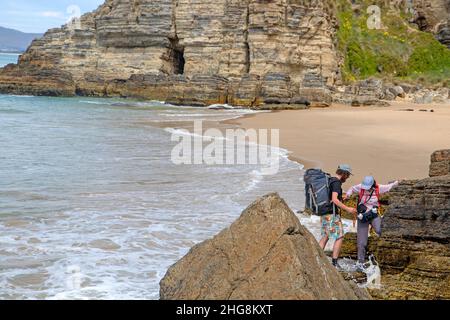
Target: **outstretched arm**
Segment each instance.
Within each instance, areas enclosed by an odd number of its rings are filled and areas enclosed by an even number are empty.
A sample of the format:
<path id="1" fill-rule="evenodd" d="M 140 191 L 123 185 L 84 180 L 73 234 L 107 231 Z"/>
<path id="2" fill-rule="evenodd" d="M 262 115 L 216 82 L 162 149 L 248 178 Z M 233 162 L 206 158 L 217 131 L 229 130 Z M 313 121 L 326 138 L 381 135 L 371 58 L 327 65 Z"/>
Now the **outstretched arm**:
<path id="1" fill-rule="evenodd" d="M 354 193 L 359 193 L 361 189 L 361 184 L 353 186 L 346 192 L 346 197 L 348 198 Z"/>
<path id="2" fill-rule="evenodd" d="M 392 191 L 390 190 L 399 184 L 399 181 L 395 181 L 395 182 L 385 185 L 379 185 L 380 194 L 386 193 Z"/>

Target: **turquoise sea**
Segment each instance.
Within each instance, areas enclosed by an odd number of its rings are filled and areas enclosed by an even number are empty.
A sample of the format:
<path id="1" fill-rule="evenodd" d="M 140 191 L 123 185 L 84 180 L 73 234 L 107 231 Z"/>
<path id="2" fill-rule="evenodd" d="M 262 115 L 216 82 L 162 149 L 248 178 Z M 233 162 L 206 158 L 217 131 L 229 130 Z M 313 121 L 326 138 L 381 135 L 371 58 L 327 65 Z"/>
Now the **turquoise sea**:
<path id="1" fill-rule="evenodd" d="M 19 55 L 20 54 L 6 53 L 0 53 L 0 67 L 2 67 L 8 64 L 13 63 L 17 63 Z"/>
<path id="2" fill-rule="evenodd" d="M 280 163 L 279 174 L 265 177 L 258 165 L 175 165 L 171 160 L 171 151 L 178 142 L 171 141 L 171 134 L 191 125 L 193 120 L 203 120 L 220 129 L 225 126 L 216 121 L 242 116 L 252 111 L 233 109 L 216 110 L 205 108 L 177 107 L 157 102 L 143 102 L 117 99 L 69 98 L 56 98 L 0 95 L 0 299 L 157 299 L 159 294 L 159 282 L 169 266 L 177 261 L 195 244 L 212 236 L 235 220 L 244 208 L 259 196 L 277 190 L 288 202 L 293 209 L 301 209 L 303 198 L 302 170 L 299 164 L 289 161 L 285 150 L 277 150 Z"/>

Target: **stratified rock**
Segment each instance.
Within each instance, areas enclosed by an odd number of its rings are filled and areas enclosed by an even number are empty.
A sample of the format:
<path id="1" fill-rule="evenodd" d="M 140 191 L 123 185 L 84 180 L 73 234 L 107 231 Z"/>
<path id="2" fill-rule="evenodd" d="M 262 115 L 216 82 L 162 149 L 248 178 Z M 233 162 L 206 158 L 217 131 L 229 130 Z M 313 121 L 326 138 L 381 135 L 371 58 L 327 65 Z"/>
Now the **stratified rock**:
<path id="1" fill-rule="evenodd" d="M 421 30 L 434 33 L 436 37 L 441 43 L 450 47 L 450 33 L 449 29 L 450 23 L 450 2 L 447 0 L 423 0 L 421 1 L 415 1 L 411 2 L 415 11 L 414 21 Z"/>
<path id="2" fill-rule="evenodd" d="M 310 108 L 308 104 L 310 104 L 308 102 L 304 102 L 304 104 L 265 104 L 257 108 L 254 109 L 258 110 L 273 111 L 288 110 L 303 110 L 308 109 Z"/>
<path id="3" fill-rule="evenodd" d="M 256 201 L 245 210 L 237 221 L 213 238 L 193 247 L 187 255 L 169 269 L 162 281 L 160 293 L 161 299 L 263 299 L 355 299 L 368 298 L 366 291 L 355 287 L 345 281 L 329 261 L 315 239 L 306 228 L 302 226 L 295 215 L 277 194 L 270 194 Z"/>
<path id="4" fill-rule="evenodd" d="M 52 67 L 38 67 L 31 66 L 25 69 L 18 68 L 14 65 L 11 64 L 4 67 L 0 82 L 0 93 L 6 93 L 20 95 L 26 95 L 28 94 L 40 96 L 63 96 L 72 95 L 75 91 L 75 84 L 73 81 L 71 74 Z"/>
<path id="5" fill-rule="evenodd" d="M 345 87 L 336 89 L 333 95 L 333 101 L 338 103 L 349 104 L 353 106 L 365 106 L 372 105 L 385 106 L 389 103 L 382 101 L 384 98 L 383 88 L 383 84 L 382 80 L 376 79 L 367 79 Z"/>
<path id="6" fill-rule="evenodd" d="M 305 75 L 303 83 L 304 83 L 303 87 L 299 88 L 299 93 L 293 96 L 292 102 L 299 98 L 306 98 L 310 102 L 312 107 L 327 107 L 331 105 L 332 101 L 332 96 L 331 92 L 326 85 L 326 80 L 320 74 L 314 73 L 309 73 Z"/>
<path id="7" fill-rule="evenodd" d="M 445 23 L 441 23 L 443 24 L 438 25 L 437 30 L 437 40 L 441 42 L 441 43 L 445 45 L 450 49 L 450 19 Z"/>
<path id="8" fill-rule="evenodd" d="M 327 107 L 334 101 L 358 106 L 369 105 L 387 105 L 383 100 L 394 100 L 398 94 L 384 91 L 379 80 L 367 80 L 334 92 L 336 83 L 341 80 L 340 73 L 341 58 L 336 49 L 337 14 L 334 1 L 234 0 L 107 0 L 98 9 L 62 27 L 48 30 L 42 38 L 35 41 L 21 57 L 18 64 L 0 70 L 0 93 L 72 96 L 70 95 L 129 97 L 163 100 L 167 97 L 173 103 L 203 105 L 225 103 L 238 106 L 257 107 L 266 104 L 296 105 L 305 100 L 313 107 Z M 441 42 L 448 45 L 449 6 L 447 0 L 426 0 L 414 5 L 417 12 L 416 23 L 425 31 L 433 32 Z M 440 95 L 431 96 L 427 94 L 417 101 L 443 102 Z M 353 3 L 353 9 L 362 10 L 361 4 Z"/>
<path id="9" fill-rule="evenodd" d="M 322 1 L 310 1 L 206 0 L 107 0 L 96 11 L 83 15 L 80 20 L 49 31 L 40 39 L 35 41 L 21 57 L 18 66 L 10 66 L 0 71 L 0 93 L 66 95 L 111 96 L 132 97 L 163 100 L 178 104 L 204 105 L 226 103 L 243 106 L 254 107 L 264 104 L 298 104 L 298 99 L 326 105 L 330 103 L 327 87 L 333 85 L 336 77 L 337 61 L 334 39 L 335 21 Z M 308 88 L 303 97 L 301 92 L 302 88 Z M 309 74 L 317 75 L 313 80 Z"/>
<path id="10" fill-rule="evenodd" d="M 262 82 L 261 91 L 261 99 L 267 104 L 286 104 L 290 103 L 292 94 L 290 86 L 291 82 L 290 76 L 284 73 L 270 73 L 265 75 Z"/>
<path id="11" fill-rule="evenodd" d="M 373 297 L 379 299 L 450 299 L 450 225 L 449 221 L 450 207 L 450 179 L 449 168 L 450 150 L 442 150 L 434 152 L 431 159 L 430 175 L 435 177 L 419 180 L 402 182 L 389 193 L 389 204 L 383 204 L 387 209 L 383 219 L 381 237 L 370 236 L 367 249 L 369 253 L 374 255 L 380 266 L 382 272 L 381 289 L 373 289 L 369 290 Z M 346 233 L 340 255 L 357 259 L 356 233 Z"/>
<path id="12" fill-rule="evenodd" d="M 448 103 L 449 101 L 449 93 L 450 93 L 448 88 L 443 87 L 436 90 L 426 89 L 422 89 L 415 92 L 412 96 L 413 102 L 419 104 L 442 103 Z"/>
<path id="13" fill-rule="evenodd" d="M 449 175 L 450 173 L 450 149 L 445 149 L 447 150 L 440 150 L 433 153 L 431 157 L 430 171 L 429 173 L 430 177 L 441 176 Z"/>
<path id="14" fill-rule="evenodd" d="M 423 180 L 403 182 L 391 192 L 391 203 L 383 222 L 383 234 L 378 242 L 375 256 L 379 263 L 383 274 L 382 279 L 382 290 L 370 292 L 378 298 L 399 299 L 450 299 L 450 223 L 449 219 L 450 207 L 450 175 L 438 177 L 428 178 Z"/>

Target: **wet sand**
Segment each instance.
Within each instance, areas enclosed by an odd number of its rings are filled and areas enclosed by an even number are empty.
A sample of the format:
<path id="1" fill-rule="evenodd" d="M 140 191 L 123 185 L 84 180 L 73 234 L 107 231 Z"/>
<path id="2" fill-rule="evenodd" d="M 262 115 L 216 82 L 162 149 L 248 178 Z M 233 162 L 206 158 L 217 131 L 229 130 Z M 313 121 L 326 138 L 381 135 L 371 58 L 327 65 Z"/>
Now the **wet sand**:
<path id="1" fill-rule="evenodd" d="M 416 105 L 404 102 L 395 102 L 389 107 L 354 107 L 333 104 L 331 108 L 260 113 L 227 122 L 237 124 L 246 129 L 280 129 L 280 147 L 290 150 L 292 159 L 304 164 L 306 168 L 319 167 L 333 174 L 339 163 L 350 163 L 354 170 L 354 176 L 348 184 L 357 183 L 366 175 L 374 175 L 381 184 L 398 179 L 415 179 L 427 177 L 431 153 L 436 150 L 450 147 L 450 105 Z"/>

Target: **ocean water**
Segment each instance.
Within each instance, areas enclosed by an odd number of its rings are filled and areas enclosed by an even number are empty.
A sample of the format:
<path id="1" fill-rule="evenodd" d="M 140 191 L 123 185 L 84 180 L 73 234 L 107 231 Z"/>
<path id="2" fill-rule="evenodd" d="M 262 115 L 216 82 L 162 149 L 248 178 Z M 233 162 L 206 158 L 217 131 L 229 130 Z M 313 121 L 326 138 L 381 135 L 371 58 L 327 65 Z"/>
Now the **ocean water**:
<path id="1" fill-rule="evenodd" d="M 233 109 L 218 110 L 171 106 L 156 102 L 142 102 L 113 99 L 23 97 L 2 95 L 0 99 L 0 299 L 157 299 L 159 295 L 159 282 L 168 268 L 185 254 L 193 245 L 211 237 L 234 221 L 247 206 L 259 196 L 276 190 L 284 197 L 294 211 L 303 208 L 302 166 L 289 160 L 286 150 L 277 149 L 280 165 L 279 174 L 265 177 L 258 165 L 175 165 L 170 161 L 171 151 L 178 142 L 171 141 L 171 134 L 189 126 L 192 120 L 205 120 L 212 126 L 225 126 L 216 121 L 239 117 L 252 111 Z M 318 223 L 314 219 L 303 218 L 302 222 L 310 226 L 317 236 Z"/>
<path id="2" fill-rule="evenodd" d="M 0 68 L 8 64 L 13 63 L 17 63 L 19 55 L 18 54 L 8 53 L 0 53 Z"/>

